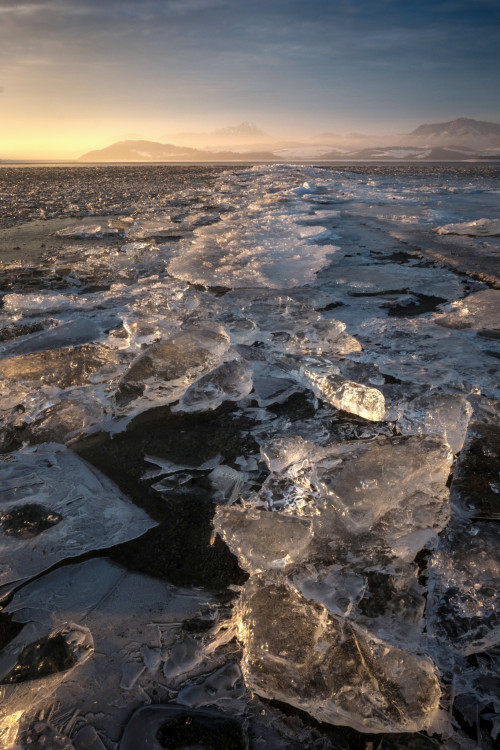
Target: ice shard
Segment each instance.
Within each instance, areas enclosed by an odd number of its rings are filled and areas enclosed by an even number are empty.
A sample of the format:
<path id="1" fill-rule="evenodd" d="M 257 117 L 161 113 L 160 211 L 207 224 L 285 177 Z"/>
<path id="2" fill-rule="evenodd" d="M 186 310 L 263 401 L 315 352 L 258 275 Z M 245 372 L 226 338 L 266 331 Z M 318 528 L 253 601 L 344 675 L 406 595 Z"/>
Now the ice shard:
<path id="1" fill-rule="evenodd" d="M 238 507 L 219 507 L 214 520 L 214 528 L 219 533 L 231 550 L 238 558 L 240 565 L 253 574 L 267 569 L 284 568 L 293 563 L 300 563 L 307 559 L 308 550 L 313 534 L 311 519 L 300 518 L 259 510 L 246 512 Z"/>
<path id="2" fill-rule="evenodd" d="M 401 414 L 397 422 L 399 431 L 403 434 L 443 435 L 449 444 L 454 454 L 459 453 L 463 446 L 467 429 L 473 410 L 468 401 L 461 394 L 432 393 L 427 396 L 423 395 L 403 402 L 400 407 Z"/>
<path id="3" fill-rule="evenodd" d="M 299 368 L 299 376 L 303 382 L 311 387 L 315 395 L 336 408 L 355 414 L 371 421 L 380 421 L 384 419 L 385 413 L 385 400 L 383 395 L 378 389 L 350 381 L 340 375 L 337 368 L 321 363 L 309 363 Z"/>
<path id="4" fill-rule="evenodd" d="M 185 412 L 202 412 L 216 409 L 225 400 L 238 401 L 248 395 L 251 391 L 253 386 L 252 379 L 252 371 L 245 361 L 231 360 L 224 363 L 208 374 L 203 376 L 189 387 L 185 394 L 181 398 L 179 404 L 174 410 Z"/>
<path id="5" fill-rule="evenodd" d="M 309 713 L 320 721 L 349 726 L 362 732 L 416 732 L 431 728 L 438 709 L 441 691 L 434 667 L 430 661 L 413 656 L 372 636 L 363 629 L 329 612 L 321 605 L 310 601 L 282 581 L 271 582 L 254 577 L 245 585 L 238 608 L 239 635 L 245 649 L 242 665 L 246 684 L 250 689 L 267 698 L 281 700 Z"/>
<path id="6" fill-rule="evenodd" d="M 200 325 L 193 324 L 176 333 L 166 340 L 161 340 L 153 344 L 133 362 L 121 379 L 116 401 L 122 406 L 140 397 L 149 390 L 153 391 L 152 399 L 155 399 L 155 388 L 159 390 L 157 396 L 165 403 L 177 400 L 187 389 L 197 376 L 211 369 L 229 347 L 229 338 L 222 327 L 210 324 Z"/>
<path id="7" fill-rule="evenodd" d="M 366 558 L 368 548 L 371 555 L 383 549 L 398 557 L 411 560 L 418 551 L 444 528 L 449 518 L 449 494 L 446 484 L 453 455 L 447 443 L 440 437 L 413 436 L 389 438 L 379 436 L 373 440 L 360 440 L 321 447 L 297 437 L 276 440 L 263 447 L 263 454 L 272 472 L 263 485 L 258 498 L 272 510 L 312 518 L 315 545 L 351 550 L 349 554 Z"/>

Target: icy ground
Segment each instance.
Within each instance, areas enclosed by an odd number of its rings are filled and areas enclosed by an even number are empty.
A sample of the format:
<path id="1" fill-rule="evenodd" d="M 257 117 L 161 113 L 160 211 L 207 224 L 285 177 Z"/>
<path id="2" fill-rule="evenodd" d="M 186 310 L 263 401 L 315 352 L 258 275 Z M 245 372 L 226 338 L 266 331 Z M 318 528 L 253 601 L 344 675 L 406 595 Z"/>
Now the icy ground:
<path id="1" fill-rule="evenodd" d="M 123 167 L 1 170 L 0 286 L 0 746 L 7 748 L 84 750 L 187 747 L 250 749 L 412 750 L 496 748 L 500 737 L 500 544 L 500 236 L 498 169 L 487 167 L 322 168 L 281 166 L 239 168 Z M 20 236 L 17 261 L 9 244 Z"/>

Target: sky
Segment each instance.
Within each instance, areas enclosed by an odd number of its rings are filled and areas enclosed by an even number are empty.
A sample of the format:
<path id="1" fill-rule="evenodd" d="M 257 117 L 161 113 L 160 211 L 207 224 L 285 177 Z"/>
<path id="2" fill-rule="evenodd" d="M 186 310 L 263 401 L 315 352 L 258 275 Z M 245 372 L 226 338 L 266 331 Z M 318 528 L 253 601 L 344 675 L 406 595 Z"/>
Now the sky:
<path id="1" fill-rule="evenodd" d="M 249 120 L 268 133 L 282 137 L 304 137 L 326 132 L 398 133 L 411 131 L 421 123 L 447 121 L 461 116 L 500 122 L 500 0 L 179 0 L 0 0 L 0 158 L 71 158 L 129 137 L 166 141 L 165 134 L 183 131 L 203 132 Z"/>

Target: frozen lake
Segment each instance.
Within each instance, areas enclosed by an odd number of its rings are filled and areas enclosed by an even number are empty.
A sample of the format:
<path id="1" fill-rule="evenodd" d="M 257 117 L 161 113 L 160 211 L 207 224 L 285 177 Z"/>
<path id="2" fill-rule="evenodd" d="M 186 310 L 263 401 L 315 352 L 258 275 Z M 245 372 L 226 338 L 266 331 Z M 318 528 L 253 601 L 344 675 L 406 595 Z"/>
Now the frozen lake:
<path id="1" fill-rule="evenodd" d="M 0 172 L 0 742 L 7 748 L 94 748 L 185 747 L 367 749 L 495 748 L 500 732 L 500 623 L 498 597 L 500 578 L 500 169 L 494 165 L 282 166 L 236 167 L 189 166 L 5 167 Z"/>

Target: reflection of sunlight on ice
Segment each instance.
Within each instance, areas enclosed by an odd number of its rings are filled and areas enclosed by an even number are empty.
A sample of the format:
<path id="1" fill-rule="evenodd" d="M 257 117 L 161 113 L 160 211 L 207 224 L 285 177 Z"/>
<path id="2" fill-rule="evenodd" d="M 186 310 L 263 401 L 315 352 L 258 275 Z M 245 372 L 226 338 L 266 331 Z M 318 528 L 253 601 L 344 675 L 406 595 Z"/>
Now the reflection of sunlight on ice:
<path id="1" fill-rule="evenodd" d="M 20 720 L 24 712 L 25 711 L 17 711 L 4 719 L 0 727 L 0 740 L 4 750 L 16 750 L 19 746 L 16 745 L 16 740 L 18 735 Z"/>

